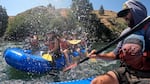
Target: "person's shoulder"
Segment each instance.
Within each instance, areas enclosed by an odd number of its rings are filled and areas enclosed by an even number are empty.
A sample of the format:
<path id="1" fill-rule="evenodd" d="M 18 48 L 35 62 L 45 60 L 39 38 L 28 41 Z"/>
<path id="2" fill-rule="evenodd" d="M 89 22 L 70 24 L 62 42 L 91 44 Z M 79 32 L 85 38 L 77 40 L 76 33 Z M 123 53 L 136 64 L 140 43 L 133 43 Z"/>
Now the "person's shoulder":
<path id="1" fill-rule="evenodd" d="M 128 27 L 122 31 L 121 34 L 122 35 L 126 33 L 132 29 L 129 27 Z"/>
<path id="2" fill-rule="evenodd" d="M 146 34 L 146 37 L 150 38 L 150 25 L 146 31 L 145 36 Z"/>

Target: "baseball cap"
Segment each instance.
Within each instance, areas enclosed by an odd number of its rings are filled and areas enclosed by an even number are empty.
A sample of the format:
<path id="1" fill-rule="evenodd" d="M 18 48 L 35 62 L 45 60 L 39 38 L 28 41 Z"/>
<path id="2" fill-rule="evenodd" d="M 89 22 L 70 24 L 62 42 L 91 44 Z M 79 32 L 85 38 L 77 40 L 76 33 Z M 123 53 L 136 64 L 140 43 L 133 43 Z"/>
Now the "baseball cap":
<path id="1" fill-rule="evenodd" d="M 130 9 L 126 4 L 123 4 L 123 9 L 117 13 L 118 18 L 119 17 L 123 17 L 127 15 L 130 11 L 131 7 Z"/>

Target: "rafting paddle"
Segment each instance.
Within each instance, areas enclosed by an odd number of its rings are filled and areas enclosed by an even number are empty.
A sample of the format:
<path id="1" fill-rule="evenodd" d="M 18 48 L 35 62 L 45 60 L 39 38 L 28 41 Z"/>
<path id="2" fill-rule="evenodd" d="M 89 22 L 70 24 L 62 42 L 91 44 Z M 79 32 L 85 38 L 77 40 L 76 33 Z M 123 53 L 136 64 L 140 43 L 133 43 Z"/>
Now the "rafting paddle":
<path id="1" fill-rule="evenodd" d="M 111 42 L 101 49 L 94 54 L 98 54 L 107 49 L 116 43 L 117 43 L 125 38 L 131 34 L 142 28 L 143 28 L 143 26 L 149 22 L 150 22 L 150 16 L 147 17 L 138 24 L 132 28 L 131 29 L 131 30 L 126 33 L 118 38 Z M 69 70 L 73 68 L 74 67 L 75 67 L 80 64 L 89 59 L 91 58 L 87 57 L 82 60 L 76 63 L 72 64 L 71 65 L 67 67 L 63 70 L 64 72 Z"/>
<path id="2" fill-rule="evenodd" d="M 54 60 L 52 59 L 52 55 L 51 55 L 47 53 L 48 54 L 44 54 L 43 53 L 42 58 L 46 60 L 50 61 Z"/>

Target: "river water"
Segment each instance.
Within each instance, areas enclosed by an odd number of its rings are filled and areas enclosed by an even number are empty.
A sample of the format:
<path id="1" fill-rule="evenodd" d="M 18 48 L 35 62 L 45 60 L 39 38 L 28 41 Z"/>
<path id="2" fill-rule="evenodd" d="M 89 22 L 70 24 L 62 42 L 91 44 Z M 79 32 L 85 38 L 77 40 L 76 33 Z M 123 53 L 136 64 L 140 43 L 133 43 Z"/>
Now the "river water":
<path id="1" fill-rule="evenodd" d="M 8 48 L 9 47 L 22 47 L 22 43 L 20 42 L 1 42 L 0 47 L 0 84 L 48 84 L 52 82 L 59 81 L 68 81 L 78 79 L 83 79 L 91 77 L 95 77 L 96 76 L 104 73 L 110 70 L 114 69 L 119 66 L 119 62 L 117 61 L 102 60 L 102 59 L 97 60 L 96 62 L 91 60 L 86 61 L 74 68 L 69 71 L 65 72 L 59 71 L 53 71 L 46 74 L 33 74 L 20 71 L 17 70 L 13 68 L 6 63 L 4 57 L 3 59 L 3 54 L 4 50 Z"/>

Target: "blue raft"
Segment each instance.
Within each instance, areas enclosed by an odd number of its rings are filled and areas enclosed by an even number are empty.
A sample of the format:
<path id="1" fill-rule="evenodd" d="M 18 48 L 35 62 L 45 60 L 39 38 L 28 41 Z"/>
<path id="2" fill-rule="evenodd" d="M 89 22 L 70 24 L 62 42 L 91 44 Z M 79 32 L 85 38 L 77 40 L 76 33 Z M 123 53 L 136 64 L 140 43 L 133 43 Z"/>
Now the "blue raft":
<path id="1" fill-rule="evenodd" d="M 48 72 L 54 69 L 58 69 L 56 70 L 62 69 L 65 65 L 65 61 L 64 56 L 62 56 L 56 59 L 54 63 L 51 62 L 43 58 L 41 57 L 43 56 L 38 55 L 34 55 L 28 52 L 26 51 L 28 50 L 24 50 L 20 48 L 9 48 L 5 50 L 3 55 L 7 64 L 19 70 L 32 73 L 39 73 L 39 74 Z"/>
<path id="2" fill-rule="evenodd" d="M 51 84 L 90 84 L 90 82 L 94 79 L 92 78 L 88 78 L 86 79 L 76 80 L 68 81 L 60 82 L 48 83 Z"/>

